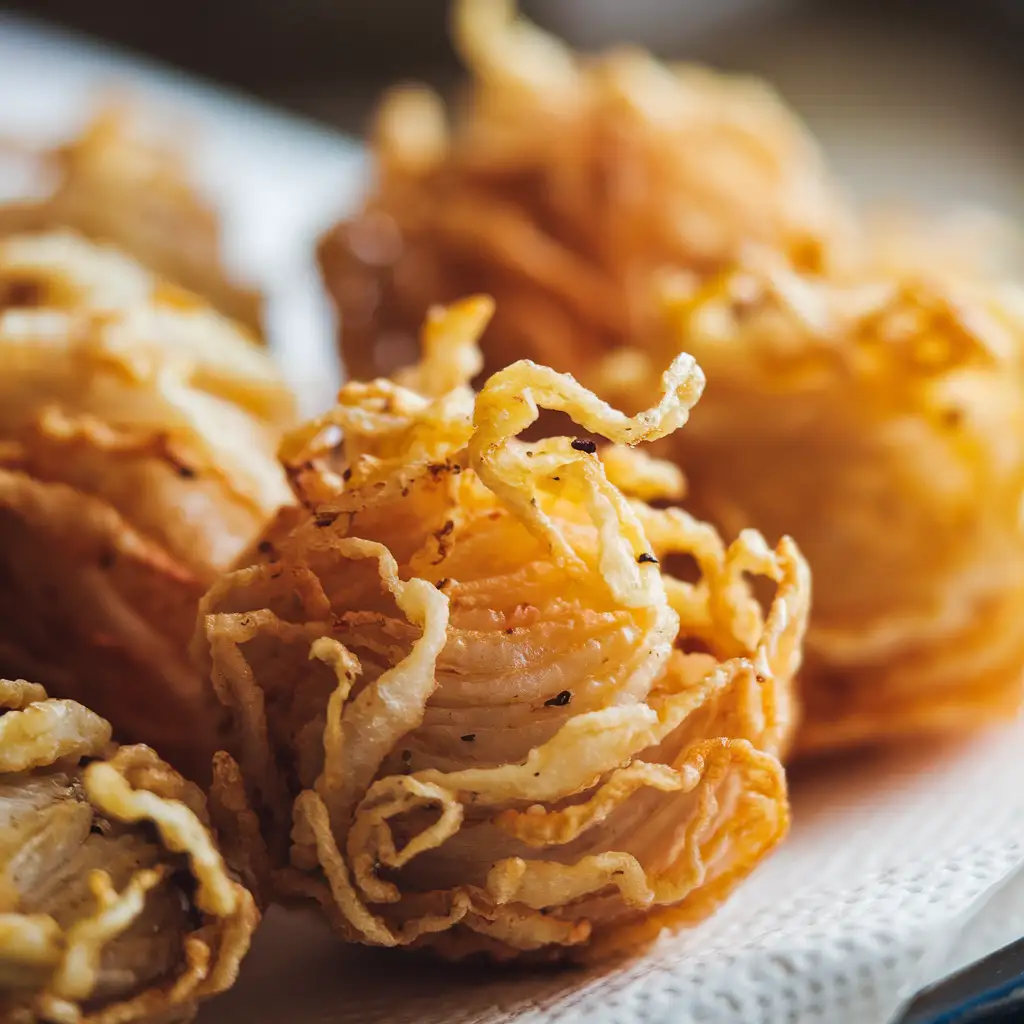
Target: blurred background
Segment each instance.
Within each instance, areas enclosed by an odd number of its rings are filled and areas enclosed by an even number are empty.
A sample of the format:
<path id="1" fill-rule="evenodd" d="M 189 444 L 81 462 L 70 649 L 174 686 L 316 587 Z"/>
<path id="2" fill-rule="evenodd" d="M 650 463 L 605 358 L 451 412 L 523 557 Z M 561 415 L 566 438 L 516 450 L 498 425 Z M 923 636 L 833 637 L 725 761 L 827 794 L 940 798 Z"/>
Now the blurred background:
<path id="1" fill-rule="evenodd" d="M 1024 123 L 1019 111 L 1024 91 L 1024 0 L 628 0 L 522 0 L 525 13 L 583 48 L 599 48 L 621 39 L 643 43 L 663 56 L 688 58 L 768 77 L 818 134 L 841 173 L 860 194 L 873 199 L 899 195 L 945 202 L 954 199 L 990 205 L 1017 218 L 1024 217 Z M 379 90 L 397 78 L 418 78 L 451 90 L 460 72 L 446 35 L 447 0 L 176 0 L 175 4 L 129 0 L 23 0 L 3 6 L 100 37 L 232 86 L 355 135 L 362 131 Z"/>

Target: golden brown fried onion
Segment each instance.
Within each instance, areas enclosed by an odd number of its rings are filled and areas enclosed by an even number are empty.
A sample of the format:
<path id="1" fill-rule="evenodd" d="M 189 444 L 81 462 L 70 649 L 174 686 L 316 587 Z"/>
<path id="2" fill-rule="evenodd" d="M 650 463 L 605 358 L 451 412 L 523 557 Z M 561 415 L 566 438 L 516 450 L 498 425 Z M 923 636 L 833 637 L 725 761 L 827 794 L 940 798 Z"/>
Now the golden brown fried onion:
<path id="1" fill-rule="evenodd" d="M 688 476 L 688 507 L 730 536 L 751 523 L 770 537 L 785 529 L 797 538 L 814 571 L 815 596 L 801 685 L 806 714 L 798 745 L 811 750 L 939 730 L 960 730 L 1013 713 L 1021 704 L 1024 663 L 1024 542 L 1020 505 L 1024 487 L 1024 396 L 1020 348 L 1024 333 L 1024 294 L 988 281 L 959 279 L 948 272 L 892 271 L 840 285 L 798 274 L 767 257 L 697 288 L 684 281 L 670 297 L 677 346 L 694 353 L 714 383 L 684 436 L 671 443 Z M 654 366 L 679 348 L 630 352 L 634 400 L 658 393 Z M 598 386 L 608 394 L 623 377 L 613 359 Z"/>
<path id="2" fill-rule="evenodd" d="M 671 924 L 705 916 L 786 832 L 788 812 L 780 760 L 795 720 L 789 685 L 798 666 L 809 595 L 807 568 L 788 538 L 772 551 L 750 531 L 726 549 L 713 530 L 678 511 L 660 512 L 628 496 L 629 456 L 613 455 L 620 487 L 611 484 L 591 441 L 559 437 L 529 444 L 517 438 L 545 409 L 565 412 L 586 430 L 627 446 L 661 437 L 683 425 L 704 384 L 695 361 L 680 355 L 662 378 L 660 398 L 646 412 L 627 418 L 567 377 L 525 360 L 493 376 L 475 397 L 465 383 L 478 364 L 473 344 L 492 307 L 479 297 L 432 313 L 424 333 L 425 361 L 406 377 L 427 395 L 385 380 L 344 386 L 335 410 L 291 434 L 281 449 L 300 505 L 283 510 L 238 567 L 205 597 L 195 650 L 235 719 L 234 758 L 221 757 L 214 795 L 219 822 L 263 897 L 313 897 L 349 940 L 385 946 L 429 945 L 449 957 L 484 951 L 498 957 L 592 955 L 629 947 Z M 677 553 L 693 557 L 700 579 L 689 584 L 663 574 L 657 560 Z M 775 583 L 766 618 L 746 582 L 748 573 Z M 652 465 L 634 461 L 638 492 L 659 494 Z M 679 476 L 660 474 L 672 490 Z"/>
<path id="3" fill-rule="evenodd" d="M 252 896 L 229 877 L 209 830 L 202 794 L 144 746 L 112 748 L 110 724 L 74 701 L 47 699 L 42 686 L 0 679 L 0 966 L 0 1019 L 27 1024 L 127 1024 L 136 1020 L 191 1020 L 200 999 L 231 987 L 259 917 Z"/>
<path id="4" fill-rule="evenodd" d="M 56 174 L 55 188 L 44 198 L 0 205 L 0 235 L 71 230 L 96 241 L 113 245 L 169 283 L 162 284 L 169 298 L 178 295 L 183 302 L 194 302 L 187 293 L 199 295 L 225 315 L 246 326 L 257 338 L 262 336 L 262 296 L 230 280 L 221 264 L 221 233 L 216 213 L 198 193 L 182 151 L 164 141 L 147 138 L 141 131 L 143 114 L 122 103 L 113 103 L 100 110 L 77 140 L 35 158 L 41 170 L 49 168 Z"/>
<path id="5" fill-rule="evenodd" d="M 292 399 L 265 353 L 229 322 L 200 303 L 189 309 L 163 303 L 153 276 L 119 254 L 67 234 L 0 238 L 0 295 L 8 298 L 0 313 L 0 656 L 0 671 L 41 679 L 55 694 L 81 700 L 112 720 L 120 738 L 150 741 L 187 772 L 208 775 L 215 717 L 187 654 L 199 599 L 218 572 L 226 568 L 290 494 L 274 453 L 282 427 L 291 421 Z"/>
<path id="6" fill-rule="evenodd" d="M 664 264 L 705 274 L 730 265 L 750 242 L 771 245 L 805 267 L 830 266 L 844 257 L 851 219 L 804 128 L 762 82 L 721 76 L 697 66 L 664 66 L 642 51 L 626 48 L 582 58 L 516 15 L 511 0 L 463 0 L 454 4 L 453 33 L 456 46 L 473 77 L 465 108 L 449 130 L 440 98 L 424 88 L 399 87 L 384 99 L 375 122 L 373 190 L 362 211 L 323 238 L 319 252 L 325 282 L 339 312 L 343 354 L 350 377 L 370 379 L 416 359 L 416 334 L 429 305 L 480 290 L 496 296 L 498 314 L 482 340 L 490 372 L 523 355 L 580 375 L 596 352 L 646 335 L 659 318 L 653 278 Z"/>

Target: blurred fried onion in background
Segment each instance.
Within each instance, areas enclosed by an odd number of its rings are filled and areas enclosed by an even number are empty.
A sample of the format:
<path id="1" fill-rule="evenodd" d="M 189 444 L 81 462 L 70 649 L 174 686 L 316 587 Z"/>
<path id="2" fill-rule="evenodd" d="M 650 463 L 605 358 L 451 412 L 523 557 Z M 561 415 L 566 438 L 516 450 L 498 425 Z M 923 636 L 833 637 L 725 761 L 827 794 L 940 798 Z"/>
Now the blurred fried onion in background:
<path id="1" fill-rule="evenodd" d="M 0 1018 L 21 1024 L 86 1021 L 90 1024 L 128 1024 L 135 1021 L 188 1021 L 201 999 L 231 987 L 259 917 L 252 896 L 229 876 L 209 830 L 202 793 L 144 746 L 115 748 L 109 723 L 74 701 L 48 699 L 42 686 L 22 681 L 0 681 Z"/>
<path id="2" fill-rule="evenodd" d="M 240 286 L 229 278 L 221 263 L 221 230 L 214 208 L 199 194 L 183 151 L 166 140 L 150 138 L 143 131 L 144 115 L 125 103 L 112 103 L 100 109 L 80 137 L 49 152 L 30 154 L 36 164 L 55 173 L 55 186 L 47 196 L 0 204 L 0 236 L 68 229 L 101 243 L 112 245 L 165 280 L 203 297 L 209 304 L 262 338 L 262 297 L 257 291 Z"/>
<path id="3" fill-rule="evenodd" d="M 187 650 L 200 596 L 291 495 L 274 453 L 283 427 L 291 423 L 293 400 L 264 351 L 242 331 L 187 292 L 164 284 L 126 257 L 70 233 L 0 237 L 0 626 L 0 674 L 38 678 L 56 695 L 80 700 L 113 722 L 118 739 L 149 741 L 184 772 L 208 775 L 216 721 L 207 690 L 189 663 Z"/>
<path id="4" fill-rule="evenodd" d="M 694 354 L 714 382 L 684 435 L 671 442 L 688 478 L 688 509 L 713 521 L 728 537 L 752 523 L 769 536 L 785 530 L 796 536 L 814 571 L 814 606 L 801 681 L 804 716 L 798 747 L 813 750 L 935 731 L 959 731 L 1016 713 L 1024 696 L 1024 531 L 1020 517 L 1024 483 L 1024 293 L 1018 287 L 909 270 L 839 284 L 801 275 L 766 253 L 748 265 L 695 287 L 691 278 L 665 282 L 675 343 L 608 358 L 598 387 L 614 396 L 625 376 L 620 364 L 627 360 L 633 400 L 658 393 L 657 364 L 682 349 Z"/>
<path id="5" fill-rule="evenodd" d="M 810 599 L 807 567 L 788 538 L 773 551 L 751 530 L 726 548 L 712 529 L 678 510 L 660 511 L 630 496 L 630 480 L 648 497 L 679 488 L 678 472 L 632 452 L 633 445 L 667 435 L 685 423 L 703 388 L 703 373 L 689 356 L 674 359 L 652 407 L 632 419 L 606 405 L 569 377 L 524 360 L 491 377 L 476 396 L 466 384 L 481 363 L 475 342 L 493 311 L 489 299 L 476 298 L 430 311 L 423 334 L 424 360 L 396 382 L 346 384 L 335 409 L 287 436 L 281 451 L 297 498 L 205 598 L 195 650 L 235 719 L 233 759 L 221 757 L 211 800 L 229 852 L 264 898 L 314 898 L 346 939 L 383 946 L 427 945 L 447 956 L 594 956 L 634 947 L 666 928 L 707 915 L 786 833 L 788 809 L 780 755 L 789 743 L 796 712 L 790 695 Z M 531 444 L 517 438 L 545 409 L 560 410 L 589 432 L 613 441 L 614 487 L 592 440 L 555 437 Z M 662 573 L 661 559 L 687 555 L 698 570 L 692 583 Z M 749 573 L 775 584 L 765 615 L 746 581 Z"/>
<path id="6" fill-rule="evenodd" d="M 578 376 L 595 353 L 646 334 L 659 310 L 652 288 L 653 275 L 665 264 L 703 274 L 730 265 L 749 242 L 771 245 L 805 268 L 829 267 L 842 258 L 852 219 L 828 174 L 813 140 L 766 84 L 687 65 L 664 66 L 639 49 L 623 48 L 583 58 L 516 15 L 510 0 L 465 0 L 454 4 L 454 42 L 474 78 L 451 130 L 441 100 L 426 87 L 398 87 L 386 96 L 378 112 L 373 140 L 374 181 L 364 209 L 323 237 L 319 252 L 325 282 L 339 312 L 342 348 L 348 374 L 360 380 L 388 373 L 416 358 L 416 333 L 429 305 L 481 290 L 497 298 L 497 314 L 482 341 L 489 372 L 525 355 Z"/>

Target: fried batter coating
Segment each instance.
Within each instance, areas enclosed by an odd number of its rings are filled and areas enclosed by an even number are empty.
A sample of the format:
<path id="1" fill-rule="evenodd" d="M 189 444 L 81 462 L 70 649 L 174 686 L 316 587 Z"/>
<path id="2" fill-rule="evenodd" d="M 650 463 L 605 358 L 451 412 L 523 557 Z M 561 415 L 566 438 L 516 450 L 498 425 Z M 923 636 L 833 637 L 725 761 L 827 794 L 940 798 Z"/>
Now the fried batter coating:
<path id="1" fill-rule="evenodd" d="M 84 702 L 112 721 L 120 739 L 151 742 L 187 774 L 208 775 L 217 719 L 206 687 L 190 664 L 187 652 L 199 599 L 217 574 L 227 567 L 291 493 L 274 455 L 281 431 L 291 421 L 293 400 L 264 352 L 229 322 L 189 295 L 188 304 L 127 258 L 69 234 L 0 238 L 0 637 L 0 673 L 38 678 L 56 694 Z"/>
<path id="2" fill-rule="evenodd" d="M 217 214 L 197 192 L 184 154 L 174 147 L 145 137 L 141 130 L 142 114 L 120 103 L 101 108 L 79 138 L 41 157 L 56 173 L 56 186 L 43 200 L 24 200 L 0 206 L 0 235 L 68 229 L 101 243 L 113 245 L 162 278 L 202 297 L 221 313 L 244 325 L 258 337 L 262 336 L 262 295 L 230 280 L 221 264 L 221 237 Z"/>
<path id="3" fill-rule="evenodd" d="M 852 218 L 826 172 L 814 141 L 775 95 L 761 82 L 719 75 L 701 67 L 663 65 L 632 47 L 582 58 L 519 17 L 510 0 L 462 0 L 454 4 L 453 39 L 473 78 L 465 106 L 449 131 L 440 99 L 426 88 L 399 87 L 383 99 L 373 141 L 376 177 L 362 212 L 325 235 L 318 250 L 324 279 L 339 313 L 341 346 L 349 376 L 362 380 L 389 373 L 416 358 L 416 333 L 429 305 L 480 290 L 496 297 L 498 314 L 482 340 L 489 372 L 523 355 L 579 376 L 597 352 L 647 334 L 660 313 L 652 285 L 663 264 L 705 274 L 730 265 L 749 242 L 771 245 L 803 267 L 829 266 L 843 256 Z"/>
<path id="4" fill-rule="evenodd" d="M 125 1024 L 137 1021 L 183 1022 L 192 1018 L 200 1000 L 231 987 L 259 917 L 252 895 L 229 877 L 209 829 L 203 795 L 145 746 L 114 748 L 109 723 L 74 701 L 48 699 L 41 685 L 0 679 L 0 1019 L 15 1024 Z"/>
<path id="5" fill-rule="evenodd" d="M 706 916 L 784 835 L 789 817 L 780 759 L 795 721 L 790 684 L 799 664 L 810 591 L 805 563 L 788 538 L 773 552 L 751 531 L 726 548 L 712 529 L 677 510 L 659 511 L 628 495 L 630 479 L 649 497 L 677 487 L 678 475 L 613 447 L 617 487 L 610 482 L 592 440 L 561 437 L 530 443 L 518 439 L 544 409 L 565 412 L 587 431 L 627 447 L 664 436 L 685 423 L 704 386 L 700 367 L 684 354 L 663 374 L 659 400 L 635 418 L 617 412 L 567 376 L 524 360 L 493 376 L 475 397 L 466 382 L 480 363 L 474 343 L 491 314 L 491 301 L 479 297 L 431 312 L 423 336 L 425 360 L 397 382 L 346 384 L 335 409 L 287 437 L 281 449 L 299 504 L 283 510 L 248 554 L 205 597 L 194 650 L 235 719 L 234 760 L 222 756 L 212 798 L 230 849 L 264 898 L 313 897 L 348 940 L 384 946 L 427 945 L 446 956 L 596 956 L 634 947 L 670 926 Z M 672 555 L 690 555 L 700 572 L 695 583 L 673 579 L 658 564 Z M 766 617 L 747 584 L 747 573 L 775 583 Z"/>
<path id="6" fill-rule="evenodd" d="M 797 538 L 814 572 L 815 594 L 801 683 L 805 715 L 798 746 L 809 751 L 942 730 L 959 731 L 1015 712 L 1021 705 L 1024 664 L 1024 533 L 1020 517 L 1024 484 L 1023 293 L 1014 288 L 909 270 L 841 284 L 800 275 L 768 256 L 698 287 L 682 281 L 670 299 L 676 347 L 629 353 L 631 385 L 641 397 L 658 389 L 654 366 L 682 346 L 700 360 L 714 385 L 673 450 L 688 474 L 688 508 L 731 536 L 750 523 L 770 537 L 786 529 Z M 607 393 L 623 378 L 618 357 L 606 364 L 601 390 Z"/>

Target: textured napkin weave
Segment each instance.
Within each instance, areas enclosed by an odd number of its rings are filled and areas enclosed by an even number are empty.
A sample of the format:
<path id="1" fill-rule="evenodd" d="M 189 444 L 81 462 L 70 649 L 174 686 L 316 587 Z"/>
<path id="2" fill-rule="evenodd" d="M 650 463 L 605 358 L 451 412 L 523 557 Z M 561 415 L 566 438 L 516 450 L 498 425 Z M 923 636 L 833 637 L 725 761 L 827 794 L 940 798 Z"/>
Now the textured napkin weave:
<path id="1" fill-rule="evenodd" d="M 985 908 L 986 901 L 1024 862 L 1024 722 L 965 742 L 921 746 L 909 752 L 868 755 L 799 769 L 793 782 L 795 824 L 791 838 L 711 920 L 690 931 L 666 937 L 635 961 L 594 972 L 536 972 L 441 966 L 401 954 L 345 949 L 311 915 L 272 913 L 236 989 L 205 1010 L 205 1024 L 276 1024 L 284 1020 L 346 1024 L 499 1024 L 509 1021 L 554 1024 L 755 1024 L 884 1024 L 918 988 L 955 966 L 1008 940 L 1023 926 L 1024 886 L 1011 885 Z"/>

